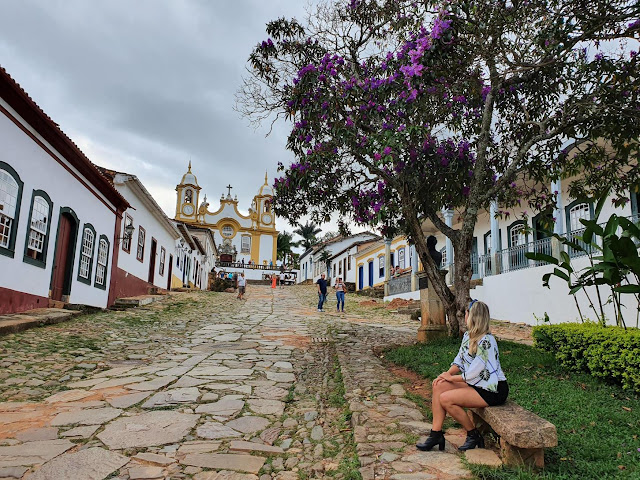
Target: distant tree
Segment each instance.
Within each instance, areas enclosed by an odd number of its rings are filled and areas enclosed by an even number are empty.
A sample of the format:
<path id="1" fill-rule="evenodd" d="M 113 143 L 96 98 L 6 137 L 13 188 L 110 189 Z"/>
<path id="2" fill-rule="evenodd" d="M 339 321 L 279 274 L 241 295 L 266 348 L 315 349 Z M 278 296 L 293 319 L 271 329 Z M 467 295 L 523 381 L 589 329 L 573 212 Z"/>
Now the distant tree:
<path id="1" fill-rule="evenodd" d="M 307 249 L 314 245 L 317 241 L 317 234 L 321 233 L 321 229 L 316 224 L 311 222 L 308 222 L 303 225 L 299 226 L 293 233 L 298 235 L 302 237 L 302 240 L 297 243 L 306 249 Z"/>
<path id="2" fill-rule="evenodd" d="M 321 251 L 316 260 L 316 261 L 324 263 L 325 266 L 329 276 L 331 260 L 332 255 L 331 251 L 330 251 L 325 248 Z"/>
<path id="3" fill-rule="evenodd" d="M 319 240 L 322 241 L 327 241 L 332 239 L 340 235 L 340 233 L 338 232 L 328 231 L 321 236 Z"/>
<path id="4" fill-rule="evenodd" d="M 275 182 L 275 212 L 291 221 L 310 214 L 312 221 L 322 221 L 332 212 L 361 224 L 377 228 L 387 237 L 402 232 L 414 243 L 430 283 L 445 305 L 452 335 L 463 329 L 472 272 L 470 254 L 478 213 L 488 210 L 492 201 L 498 201 L 503 212 L 522 204 L 539 211 L 553 205 L 557 192 L 550 191 L 551 180 L 579 174 L 584 181 L 566 182 L 572 195 L 589 194 L 610 184 L 617 202 L 624 202 L 627 187 L 640 181 L 636 143 L 640 129 L 640 80 L 637 51 L 640 3 L 626 0 L 538 0 L 497 2 L 490 0 L 417 1 L 413 0 L 347 0 L 339 2 L 319 2 L 305 23 L 281 18 L 266 25 L 269 38 L 256 47 L 250 57 L 250 74 L 240 92 L 240 110 L 256 121 L 270 117 L 285 118 L 294 123 L 287 146 L 297 157 L 290 166 L 279 165 L 285 174 Z M 449 289 L 428 252 L 422 225 L 427 220 L 451 240 L 455 252 L 454 289 Z M 442 209 L 455 209 L 457 227 L 447 226 L 441 215 Z"/>
<path id="5" fill-rule="evenodd" d="M 300 242 L 294 242 L 292 234 L 285 231 L 278 234 L 277 241 L 277 258 L 285 263 L 288 263 L 288 260 L 292 253 L 292 248 L 298 247 Z"/>

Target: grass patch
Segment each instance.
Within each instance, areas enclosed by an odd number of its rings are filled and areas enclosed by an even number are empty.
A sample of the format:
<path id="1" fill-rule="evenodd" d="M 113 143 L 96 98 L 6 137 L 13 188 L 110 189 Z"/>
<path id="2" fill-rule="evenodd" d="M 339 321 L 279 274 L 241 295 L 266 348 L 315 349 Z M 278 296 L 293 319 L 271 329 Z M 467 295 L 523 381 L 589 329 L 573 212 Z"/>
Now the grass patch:
<path id="1" fill-rule="evenodd" d="M 347 405 L 345 398 L 345 391 L 341 369 L 336 357 L 332 367 L 331 375 L 333 383 L 333 387 L 330 394 L 328 398 L 328 404 L 333 407 L 342 408 Z"/>
<path id="2" fill-rule="evenodd" d="M 528 346 L 500 340 L 500 360 L 510 385 L 510 398 L 525 408 L 552 422 L 557 428 L 559 446 L 545 451 L 545 471 L 537 474 L 527 470 L 506 468 L 495 470 L 479 467 L 472 467 L 473 473 L 479 478 L 488 480 L 517 479 L 577 479 L 640 478 L 640 396 L 624 391 L 618 386 L 608 385 L 586 374 L 565 371 L 558 364 L 553 355 Z M 417 345 L 390 350 L 385 355 L 387 360 L 406 367 L 427 378 L 434 378 L 443 371 L 448 369 L 459 348 L 459 339 L 441 339 L 425 345 Z"/>

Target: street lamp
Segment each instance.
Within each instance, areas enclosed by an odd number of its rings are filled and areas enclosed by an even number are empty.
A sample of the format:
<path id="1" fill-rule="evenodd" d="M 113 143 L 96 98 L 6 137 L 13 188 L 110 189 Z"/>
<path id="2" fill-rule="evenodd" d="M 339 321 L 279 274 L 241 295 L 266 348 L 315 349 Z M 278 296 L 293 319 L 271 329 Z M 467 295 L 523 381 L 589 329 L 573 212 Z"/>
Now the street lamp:
<path id="1" fill-rule="evenodd" d="M 130 223 L 126 225 L 124 229 L 125 233 L 123 237 L 117 237 L 116 240 L 118 243 L 122 240 L 128 239 L 132 239 L 131 238 L 135 229 L 134 225 Z"/>

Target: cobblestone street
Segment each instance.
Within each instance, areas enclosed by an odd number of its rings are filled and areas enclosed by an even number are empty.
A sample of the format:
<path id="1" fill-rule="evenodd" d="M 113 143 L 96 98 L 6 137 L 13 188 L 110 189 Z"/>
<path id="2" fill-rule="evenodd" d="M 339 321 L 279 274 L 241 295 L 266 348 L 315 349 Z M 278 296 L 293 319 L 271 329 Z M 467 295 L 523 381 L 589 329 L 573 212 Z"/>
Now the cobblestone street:
<path id="1" fill-rule="evenodd" d="M 375 353 L 380 347 L 413 342 L 418 324 L 407 316 L 395 315 L 383 309 L 364 311 L 349 297 L 346 315 L 316 312 L 313 286 L 276 289 L 251 285 L 244 303 L 227 293 L 176 293 L 139 309 L 85 315 L 69 322 L 0 337 L 0 478 L 75 480 L 112 478 L 125 479 L 258 479 L 353 478 L 409 480 L 461 478 L 470 475 L 452 446 L 464 438 L 461 432 L 450 434 L 446 452 L 418 452 L 413 445 L 430 427 L 418 406 L 407 398 L 401 380 L 390 373 Z"/>

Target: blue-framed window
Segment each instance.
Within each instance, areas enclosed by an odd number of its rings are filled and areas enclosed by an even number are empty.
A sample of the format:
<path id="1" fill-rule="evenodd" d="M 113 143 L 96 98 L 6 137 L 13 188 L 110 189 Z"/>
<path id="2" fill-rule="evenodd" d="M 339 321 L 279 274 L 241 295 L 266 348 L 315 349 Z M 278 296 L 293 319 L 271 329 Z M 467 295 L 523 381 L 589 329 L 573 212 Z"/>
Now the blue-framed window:
<path id="1" fill-rule="evenodd" d="M 49 239 L 50 228 L 53 204 L 48 194 L 42 190 L 34 190 L 32 196 L 23 261 L 38 267 L 45 268 Z"/>

